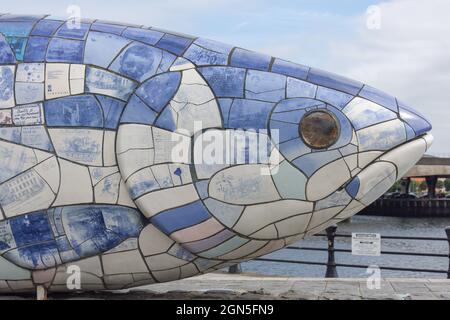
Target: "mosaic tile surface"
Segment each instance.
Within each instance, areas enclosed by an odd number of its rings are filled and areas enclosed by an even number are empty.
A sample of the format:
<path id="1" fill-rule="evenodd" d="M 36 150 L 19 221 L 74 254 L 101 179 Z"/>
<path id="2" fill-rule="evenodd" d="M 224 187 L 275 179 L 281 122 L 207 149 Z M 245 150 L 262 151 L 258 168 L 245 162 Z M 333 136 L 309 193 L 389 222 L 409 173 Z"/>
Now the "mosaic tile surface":
<path id="1" fill-rule="evenodd" d="M 45 16 L 0 15 L 0 292 L 29 291 L 39 284 L 55 291 L 65 291 L 72 264 L 82 269 L 82 290 L 117 289 L 186 278 L 264 255 L 354 215 L 379 197 L 419 159 L 432 143 L 431 125 L 419 114 L 396 99 L 367 85 L 333 74 L 213 41 L 146 27 L 93 20 L 84 22 L 74 30 L 68 22 Z M 205 141 L 234 141 L 233 156 L 242 161 L 209 162 L 201 157 L 206 153 L 220 160 L 228 157 L 229 144 L 213 152 Z M 333 140 L 325 147 L 314 147 L 314 139 L 326 137 L 333 130 Z M 257 139 L 262 150 L 256 158 L 245 142 Z M 186 151 L 175 159 L 176 147 Z M 306 137 L 301 125 L 312 129 Z"/>

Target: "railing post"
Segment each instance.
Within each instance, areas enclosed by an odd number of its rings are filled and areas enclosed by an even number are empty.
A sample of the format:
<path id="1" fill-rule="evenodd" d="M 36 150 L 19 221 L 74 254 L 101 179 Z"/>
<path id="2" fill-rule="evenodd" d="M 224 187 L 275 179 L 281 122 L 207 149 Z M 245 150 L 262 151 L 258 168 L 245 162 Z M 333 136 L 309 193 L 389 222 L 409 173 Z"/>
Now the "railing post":
<path id="1" fill-rule="evenodd" d="M 231 274 L 241 274 L 242 272 L 242 268 L 240 264 L 235 264 L 237 265 L 233 265 L 229 267 L 229 271 L 227 271 Z"/>
<path id="2" fill-rule="evenodd" d="M 449 265 L 447 275 L 447 279 L 450 279 L 450 227 L 448 227 L 445 229 L 445 233 L 446 232 L 449 245 Z"/>
<path id="3" fill-rule="evenodd" d="M 338 278 L 338 275 L 336 267 L 334 242 L 337 228 L 337 225 L 333 225 L 326 229 L 327 236 L 328 240 L 328 255 L 327 268 L 325 277 L 328 278 Z"/>

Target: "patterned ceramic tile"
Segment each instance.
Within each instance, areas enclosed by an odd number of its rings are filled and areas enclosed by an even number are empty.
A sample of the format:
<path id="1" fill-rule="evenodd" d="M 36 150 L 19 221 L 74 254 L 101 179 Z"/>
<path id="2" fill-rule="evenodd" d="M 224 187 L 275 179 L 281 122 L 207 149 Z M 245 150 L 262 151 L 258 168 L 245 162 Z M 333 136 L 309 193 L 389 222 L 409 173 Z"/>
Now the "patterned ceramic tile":
<path id="1" fill-rule="evenodd" d="M 214 41 L 157 29 L 107 21 L 82 19 L 79 28 L 72 28 L 71 22 L 48 16 L 0 15 L 0 292 L 33 290 L 39 283 L 55 291 L 67 291 L 70 267 L 76 264 L 80 269 L 82 290 L 120 289 L 189 277 L 267 254 L 352 216 L 380 196 L 416 162 L 431 145 L 430 124 L 423 116 L 396 99 L 376 89 L 337 75 Z"/>

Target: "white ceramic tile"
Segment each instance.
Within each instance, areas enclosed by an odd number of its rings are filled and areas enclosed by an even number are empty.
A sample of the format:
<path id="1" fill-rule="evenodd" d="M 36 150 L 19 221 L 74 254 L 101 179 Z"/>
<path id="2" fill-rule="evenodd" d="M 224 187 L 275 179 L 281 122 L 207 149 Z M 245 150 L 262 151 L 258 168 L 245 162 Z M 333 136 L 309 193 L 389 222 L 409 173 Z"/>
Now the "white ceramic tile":
<path id="1" fill-rule="evenodd" d="M 43 161 L 53 156 L 53 154 L 51 153 L 46 152 L 39 150 L 35 149 L 33 150 L 36 157 L 38 163 Z"/>
<path id="2" fill-rule="evenodd" d="M 43 178 L 50 187 L 54 193 L 57 193 L 59 188 L 60 177 L 60 173 L 58 161 L 57 161 L 56 157 L 53 157 L 49 159 L 44 161 L 38 165 L 34 168 L 39 175 Z"/>
<path id="3" fill-rule="evenodd" d="M 339 159 L 335 161 L 326 165 L 313 174 L 308 181 L 306 191 L 307 199 L 311 201 L 319 200 L 325 198 L 338 189 L 346 182 L 351 178 L 350 173 L 346 164 L 343 159 Z"/>
<path id="4" fill-rule="evenodd" d="M 183 163 L 190 164 L 191 141 L 190 137 L 180 134 L 157 128 L 154 127 L 152 131 L 153 131 L 153 135 L 155 152 L 154 164 L 161 163 L 173 162 L 176 163 Z"/>
<path id="5" fill-rule="evenodd" d="M 0 170 L 0 182 L 5 181 L 26 170 L 30 168 L 44 159 L 38 159 L 36 155 L 33 151 L 33 149 L 18 145 L 2 141 L 0 141 L 0 154 L 2 161 L 2 170 Z"/>
<path id="6" fill-rule="evenodd" d="M 255 239 L 276 239 L 278 236 L 278 232 L 274 224 L 272 224 L 252 234 L 251 237 Z"/>
<path id="7" fill-rule="evenodd" d="M 354 200 L 340 213 L 334 218 L 344 220 L 349 218 L 363 209 L 366 207 L 359 202 Z"/>
<path id="8" fill-rule="evenodd" d="M 154 149 L 144 149 L 140 150 L 136 149 L 137 150 L 130 150 L 123 153 L 117 155 L 117 158 L 122 175 L 123 179 L 128 179 L 130 175 L 134 173 L 143 168 L 151 166 L 153 163 L 154 153 Z"/>
<path id="9" fill-rule="evenodd" d="M 233 228 L 235 230 L 239 233 L 247 236 L 269 225 L 293 216 L 301 214 L 310 213 L 313 211 L 313 203 L 309 202 L 293 200 L 283 200 L 270 203 L 251 206 L 247 206 L 238 222 Z"/>
<path id="10" fill-rule="evenodd" d="M 115 166 L 116 164 L 116 158 L 115 145 L 116 145 L 115 141 L 116 135 L 115 131 L 107 131 L 107 129 L 104 133 L 103 152 L 103 165 L 106 166 Z"/>
<path id="11" fill-rule="evenodd" d="M 105 275 L 104 279 L 104 283 L 106 284 L 107 289 L 112 290 L 119 290 L 124 289 L 128 286 L 134 283 L 134 280 L 132 274 L 127 273 L 125 274 Z"/>
<path id="12" fill-rule="evenodd" d="M 358 164 L 359 168 L 363 169 L 364 168 L 369 164 L 383 154 L 379 151 L 370 151 L 368 152 L 362 152 L 358 154 Z"/>
<path id="13" fill-rule="evenodd" d="M 351 171 L 352 171 L 358 167 L 358 155 L 356 154 L 352 154 L 354 155 L 351 155 L 344 157 L 344 159 L 348 166 L 350 170 Z"/>
<path id="14" fill-rule="evenodd" d="M 209 198 L 204 200 L 204 204 L 208 209 L 210 213 L 224 225 L 228 227 L 232 227 L 236 223 L 245 207 L 243 206 L 233 205 L 225 203 L 219 201 L 214 199 Z"/>
<path id="15" fill-rule="evenodd" d="M 8 283 L 11 289 L 17 292 L 28 292 L 33 291 L 35 290 L 35 286 L 33 282 L 30 280 L 21 280 L 19 281 L 8 281 Z"/>
<path id="16" fill-rule="evenodd" d="M 86 66 L 81 64 L 74 64 L 70 65 L 70 79 L 73 80 L 77 79 L 80 80 L 84 80 L 85 78 Z"/>
<path id="17" fill-rule="evenodd" d="M 127 188 L 123 180 L 124 179 L 121 179 L 119 187 L 119 196 L 117 204 L 120 205 L 129 207 L 136 208 L 136 205 L 131 198 Z"/>
<path id="18" fill-rule="evenodd" d="M 28 83 L 16 82 L 15 88 L 16 98 L 16 104 L 28 104 L 44 100 L 44 83 Z"/>
<path id="19" fill-rule="evenodd" d="M 240 165 L 223 170 L 214 176 L 210 181 L 209 190 L 210 197 L 217 199 L 217 200 L 233 204 L 244 205 L 280 200 L 280 197 L 270 176 L 265 175 L 261 175 L 262 169 L 268 171 L 267 165 Z"/>
<path id="20" fill-rule="evenodd" d="M 132 251 L 115 253 L 102 255 L 103 268 L 106 275 L 121 274 L 137 273 L 144 272 L 149 272 L 138 250 L 134 250 Z"/>
<path id="21" fill-rule="evenodd" d="M 265 246 L 268 242 L 269 241 L 264 241 L 252 240 L 239 248 L 228 253 L 220 257 L 219 258 L 219 259 L 228 260 L 232 260 L 245 258 L 249 255 L 260 249 Z"/>
<path id="22" fill-rule="evenodd" d="M 286 237 L 298 234 L 303 233 L 306 231 L 307 225 L 310 220 L 311 216 L 311 214 L 304 214 L 306 215 L 302 215 L 290 218 L 279 222 L 275 224 L 279 234 L 279 237 Z"/>
<path id="23" fill-rule="evenodd" d="M 101 264 L 99 256 L 88 258 L 77 261 L 77 265 L 81 270 L 82 272 L 86 273 L 90 273 L 99 277 L 103 276 L 103 273 Z"/>
<path id="24" fill-rule="evenodd" d="M 135 124 L 120 125 L 117 138 L 117 153 L 122 153 L 131 149 L 146 149 L 153 148 L 153 142 L 151 126 Z"/>
<path id="25" fill-rule="evenodd" d="M 194 186 L 192 184 L 184 186 L 161 190 L 162 191 L 156 191 L 146 195 L 140 198 L 135 201 L 137 205 L 146 217 L 151 217 L 160 212 L 183 205 L 194 202 L 199 199 L 196 191 Z"/>
<path id="26" fill-rule="evenodd" d="M 53 99 L 70 95 L 69 76 L 70 64 L 50 63 L 46 65 L 45 91 L 45 99 Z"/>
<path id="27" fill-rule="evenodd" d="M 138 250 L 138 239 L 136 238 L 129 238 L 118 245 L 112 249 L 106 252 L 105 253 L 105 254 L 121 252 L 125 251 Z"/>
<path id="28" fill-rule="evenodd" d="M 188 263 L 187 261 L 177 258 L 168 254 L 164 253 L 165 254 L 161 254 L 154 256 L 148 257 L 145 259 L 148 266 L 151 271 L 158 271 L 170 269 L 174 268 L 179 267 Z"/>
<path id="29" fill-rule="evenodd" d="M 302 172 L 288 162 L 284 160 L 281 164 L 275 167 L 271 170 L 273 179 L 277 189 L 279 192 L 282 198 L 306 200 L 306 194 L 305 196 L 307 178 Z"/>
<path id="30" fill-rule="evenodd" d="M 71 95 L 75 95 L 84 93 L 85 85 L 85 76 L 84 78 L 85 66 L 83 65 L 71 65 L 70 76 L 70 87 Z"/>
<path id="31" fill-rule="evenodd" d="M 156 271 L 152 273 L 156 280 L 160 282 L 167 282 L 176 280 L 180 279 L 181 275 L 181 271 L 180 268 L 176 268 L 172 269 L 163 271 Z"/>
<path id="32" fill-rule="evenodd" d="M 212 92 L 205 82 L 200 76 L 196 70 L 186 70 L 188 71 L 183 71 L 182 82 L 170 105 L 177 114 L 177 128 L 180 129 L 188 130 L 191 135 L 195 132 L 194 121 L 201 122 L 203 129 L 217 127 L 221 127 L 221 114 Z"/>
<path id="33" fill-rule="evenodd" d="M 352 198 L 347 192 L 345 188 L 341 189 L 343 190 L 339 190 L 333 193 L 328 197 L 319 201 L 317 201 L 314 209 L 317 211 L 320 210 L 327 208 L 341 206 L 346 206 L 352 199 Z"/>
<path id="34" fill-rule="evenodd" d="M 167 236 L 154 226 L 150 224 L 143 229 L 139 237 L 139 246 L 141 251 L 144 256 L 156 255 L 167 252 L 174 243 L 172 239 Z"/>
<path id="35" fill-rule="evenodd" d="M 26 105 L 14 107 L 12 110 L 12 120 L 16 126 L 37 125 L 44 124 L 45 122 L 42 102 L 37 104 Z"/>
<path id="36" fill-rule="evenodd" d="M 376 162 L 365 169 L 358 175 L 360 182 L 360 187 L 356 199 L 363 203 L 363 204 L 368 205 L 377 199 L 382 195 L 395 183 L 397 171 L 394 165 L 390 163 L 386 162 Z"/>
<path id="37" fill-rule="evenodd" d="M 263 256 L 269 253 L 282 249 L 285 245 L 285 241 L 282 239 L 278 240 L 276 240 L 268 241 L 266 245 L 265 245 L 260 249 L 248 255 L 246 258 L 252 259 Z"/>
<path id="38" fill-rule="evenodd" d="M 16 74 L 16 81 L 19 82 L 29 82 L 40 83 L 44 82 L 44 64 L 42 63 L 21 63 L 23 64 L 18 64 Z"/>
<path id="39" fill-rule="evenodd" d="M 186 265 L 180 267 L 180 279 L 191 277 L 195 276 L 195 275 L 199 274 L 199 272 L 195 264 L 194 263 L 190 263 Z"/>
<path id="40" fill-rule="evenodd" d="M 88 168 L 81 165 L 78 165 L 63 159 L 59 159 L 61 178 L 61 184 L 54 206 L 60 206 L 74 204 L 93 203 L 93 192 Z"/>
<path id="41" fill-rule="evenodd" d="M 427 147 L 426 143 L 423 139 L 419 139 L 410 142 L 399 147 L 387 153 L 380 158 L 380 160 L 385 161 L 391 162 L 395 164 L 398 170 L 397 175 L 397 179 L 401 179 L 421 158 L 426 151 Z"/>
<path id="42" fill-rule="evenodd" d="M 24 280 L 31 279 L 31 275 L 30 271 L 22 268 L 12 263 L 0 256 L 0 279 L 5 280 Z"/>
<path id="43" fill-rule="evenodd" d="M 183 243 L 196 241 L 208 238 L 218 233 L 225 229 L 215 218 L 211 218 L 203 222 L 187 228 L 175 232 L 170 236 L 178 243 Z"/>
<path id="44" fill-rule="evenodd" d="M 344 206 L 341 206 L 337 207 L 333 207 L 320 210 L 314 212 L 312 216 L 311 220 L 308 226 L 308 229 L 312 229 L 330 220 L 334 217 L 341 211 L 345 208 Z"/>

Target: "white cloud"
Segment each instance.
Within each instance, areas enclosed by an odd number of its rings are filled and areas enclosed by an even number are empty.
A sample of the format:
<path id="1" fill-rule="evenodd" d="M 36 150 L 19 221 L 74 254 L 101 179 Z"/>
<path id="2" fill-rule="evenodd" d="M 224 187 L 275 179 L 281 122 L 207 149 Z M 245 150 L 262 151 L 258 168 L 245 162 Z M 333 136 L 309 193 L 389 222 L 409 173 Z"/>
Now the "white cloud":
<path id="1" fill-rule="evenodd" d="M 303 14 L 302 21 L 308 20 L 306 29 L 294 29 L 296 23 L 292 23 L 291 31 L 285 32 L 276 37 L 267 38 L 256 43 L 253 48 L 263 52 L 334 72 L 359 80 L 390 93 L 425 115 L 433 125 L 433 134 L 436 140 L 430 153 L 450 155 L 450 145 L 447 140 L 450 124 L 450 0 L 394 0 L 379 4 L 381 15 L 381 30 L 368 30 L 366 21 L 368 17 L 364 11 L 358 16 L 343 16 L 327 14 Z"/>
<path id="2" fill-rule="evenodd" d="M 354 19 L 357 36 L 353 39 L 342 39 L 332 42 L 329 64 L 335 66 L 335 71 L 342 73 L 384 90 L 394 95 L 408 103 L 422 113 L 432 122 L 434 129 L 435 143 L 431 153 L 443 154 L 450 154 L 450 145 L 448 141 L 448 133 L 450 126 L 450 24 L 449 16 L 450 2 L 446 0 L 434 0 L 430 1 L 416 0 L 399 0 L 380 4 L 381 16 L 381 30 L 369 30 L 366 26 L 365 15 Z"/>
<path id="3" fill-rule="evenodd" d="M 136 0 L 120 1 L 62 0 L 18 1 L 2 1 L 2 11 L 29 13 L 43 12 L 64 15 L 67 6 L 74 3 L 80 5 L 83 15 L 87 17 L 121 21 L 160 27 L 195 35 L 208 37 L 308 65 L 339 73 L 372 85 L 398 97 L 425 114 L 434 125 L 435 144 L 432 152 L 450 154 L 450 147 L 447 142 L 447 132 L 450 126 L 450 0 L 396 0 L 380 3 L 381 15 L 381 30 L 370 30 L 366 29 L 366 17 L 364 11 L 358 16 L 351 16 L 361 5 L 342 3 L 339 12 L 333 9 L 334 0 L 323 3 L 315 8 L 310 1 L 282 3 L 259 0 L 185 0 Z"/>

